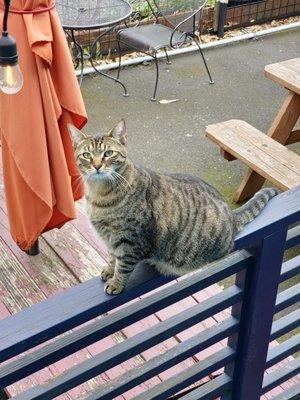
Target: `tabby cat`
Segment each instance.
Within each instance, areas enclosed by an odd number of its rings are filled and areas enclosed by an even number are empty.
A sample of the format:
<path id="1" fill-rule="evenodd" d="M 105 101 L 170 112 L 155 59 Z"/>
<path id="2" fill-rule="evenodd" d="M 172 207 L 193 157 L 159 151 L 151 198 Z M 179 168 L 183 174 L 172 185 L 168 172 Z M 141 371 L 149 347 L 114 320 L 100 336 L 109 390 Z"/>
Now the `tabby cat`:
<path id="1" fill-rule="evenodd" d="M 94 228 L 107 245 L 109 252 L 108 264 L 102 269 L 101 277 L 106 283 L 105 289 L 108 294 L 118 294 L 123 290 L 136 264 L 140 261 L 146 259 L 163 275 L 181 275 L 197 269 L 204 265 L 229 253 L 233 248 L 235 235 L 246 224 L 254 219 L 262 210 L 270 199 L 278 193 L 276 189 L 262 189 L 249 201 L 239 209 L 232 211 L 215 188 L 195 176 L 176 174 L 160 174 L 134 165 L 127 155 L 125 121 L 121 120 L 107 135 L 88 136 L 71 125 L 68 126 L 74 145 L 76 161 L 84 180 L 85 188 L 86 211 Z"/>

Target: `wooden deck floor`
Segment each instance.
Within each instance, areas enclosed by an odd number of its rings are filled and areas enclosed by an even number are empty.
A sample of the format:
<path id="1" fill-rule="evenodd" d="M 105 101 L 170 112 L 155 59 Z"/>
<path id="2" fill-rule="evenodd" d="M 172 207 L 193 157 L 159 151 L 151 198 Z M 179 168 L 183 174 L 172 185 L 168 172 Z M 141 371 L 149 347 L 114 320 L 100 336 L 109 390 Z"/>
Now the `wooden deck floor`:
<path id="1" fill-rule="evenodd" d="M 67 224 L 63 228 L 46 233 L 40 238 L 40 246 L 41 252 L 38 256 L 32 257 L 28 256 L 17 247 L 10 237 L 5 204 L 2 176 L 0 174 L 0 319 L 5 317 L 67 288 L 99 275 L 100 267 L 105 264 L 107 253 L 105 246 L 93 231 L 78 204 L 78 219 Z M 100 352 L 104 349 L 112 346 L 168 318 L 172 315 L 206 299 L 221 289 L 218 285 L 214 285 L 144 319 L 98 342 L 7 388 L 7 394 L 11 397 L 33 385 L 40 384 L 50 378 L 60 374 L 73 365 Z M 227 313 L 223 312 L 198 324 L 131 359 L 63 395 L 58 399 L 75 399 L 99 385 L 118 376 L 137 365 L 146 361 L 218 322 L 226 317 Z M 221 342 L 203 352 L 199 353 L 143 384 L 117 397 L 117 400 L 129 400 L 146 389 L 208 356 L 226 344 Z M 278 393 L 284 389 L 285 385 L 262 398 L 271 399 L 273 395 Z"/>

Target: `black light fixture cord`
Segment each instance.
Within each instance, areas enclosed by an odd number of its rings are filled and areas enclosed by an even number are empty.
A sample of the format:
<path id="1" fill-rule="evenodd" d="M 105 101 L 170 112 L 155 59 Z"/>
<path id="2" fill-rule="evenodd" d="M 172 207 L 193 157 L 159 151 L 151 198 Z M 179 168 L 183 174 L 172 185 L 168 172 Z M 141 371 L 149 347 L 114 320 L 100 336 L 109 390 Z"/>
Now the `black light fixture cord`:
<path id="1" fill-rule="evenodd" d="M 3 32 L 7 32 L 7 22 L 8 16 L 10 5 L 10 0 L 4 0 L 5 9 L 4 13 L 3 22 Z"/>

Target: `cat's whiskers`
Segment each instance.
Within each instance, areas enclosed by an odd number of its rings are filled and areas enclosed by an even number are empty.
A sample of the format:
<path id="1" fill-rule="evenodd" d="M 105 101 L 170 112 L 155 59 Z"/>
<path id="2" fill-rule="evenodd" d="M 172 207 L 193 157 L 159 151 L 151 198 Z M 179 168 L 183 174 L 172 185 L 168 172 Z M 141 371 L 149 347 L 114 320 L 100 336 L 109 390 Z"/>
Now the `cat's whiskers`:
<path id="1" fill-rule="evenodd" d="M 79 187 L 81 183 L 81 182 L 86 183 L 88 178 L 88 175 L 85 171 L 84 173 L 77 177 L 76 178 L 73 182 L 74 191 L 75 189 L 76 191 Z"/>
<path id="2" fill-rule="evenodd" d="M 123 181 L 125 180 L 122 180 L 119 176 L 115 175 L 113 175 L 113 176 L 115 180 L 119 185 L 125 189 L 127 188 L 126 182 Z"/>
<path id="3" fill-rule="evenodd" d="M 132 186 L 131 185 L 125 177 L 117 172 L 118 171 L 112 171 L 113 174 L 115 174 L 115 176 L 122 180 L 125 184 L 127 184 L 130 189 L 132 189 Z"/>
<path id="4" fill-rule="evenodd" d="M 113 171 L 111 171 L 110 170 L 109 175 L 111 179 L 116 185 L 117 186 L 119 185 L 123 187 L 126 187 L 124 182 L 116 175 L 113 174 Z"/>

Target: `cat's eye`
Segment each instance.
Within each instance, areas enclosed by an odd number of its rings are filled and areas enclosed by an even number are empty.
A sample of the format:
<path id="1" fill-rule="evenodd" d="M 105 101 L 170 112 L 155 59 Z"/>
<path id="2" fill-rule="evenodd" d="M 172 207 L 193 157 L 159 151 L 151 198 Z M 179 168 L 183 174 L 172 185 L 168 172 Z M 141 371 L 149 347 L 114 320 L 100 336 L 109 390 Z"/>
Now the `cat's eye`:
<path id="1" fill-rule="evenodd" d="M 111 150 L 107 150 L 106 152 L 105 150 L 104 156 L 107 157 L 111 156 L 113 153 L 113 151 Z"/>
<path id="2" fill-rule="evenodd" d="M 84 154 L 83 152 L 83 157 L 87 159 L 91 159 L 91 154 L 87 152 L 85 152 Z"/>

